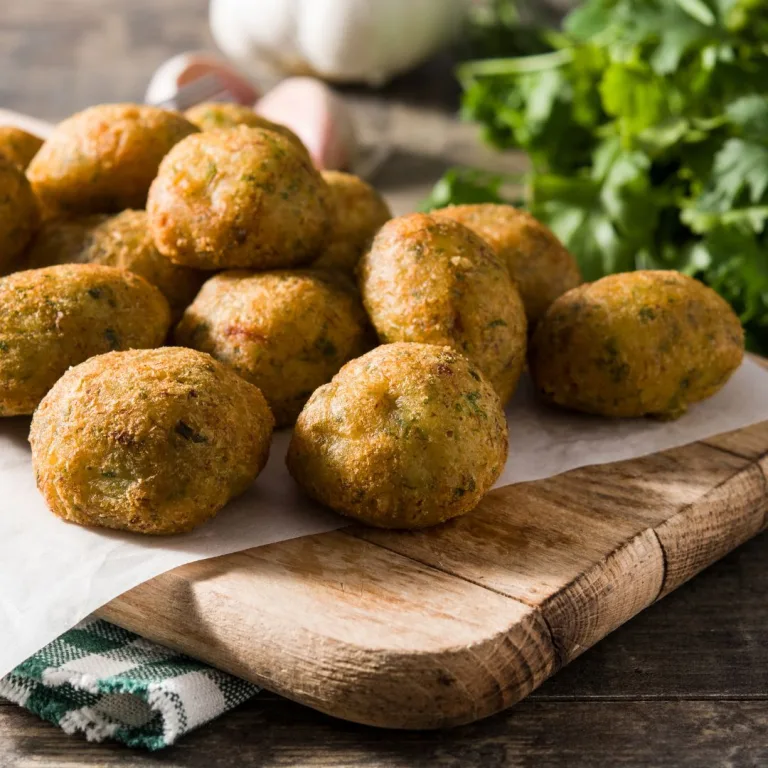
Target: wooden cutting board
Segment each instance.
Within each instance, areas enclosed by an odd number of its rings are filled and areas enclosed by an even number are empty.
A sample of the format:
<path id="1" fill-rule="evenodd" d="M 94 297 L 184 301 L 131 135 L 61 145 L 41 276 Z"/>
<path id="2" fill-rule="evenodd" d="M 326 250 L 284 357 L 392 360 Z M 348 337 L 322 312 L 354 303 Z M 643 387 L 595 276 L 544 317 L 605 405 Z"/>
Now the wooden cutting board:
<path id="1" fill-rule="evenodd" d="M 102 617 L 323 712 L 362 723 L 399 728 L 431 728 L 472 722 L 512 705 L 601 638 L 767 526 L 768 421 L 750 428 L 632 461 L 580 469 L 551 479 L 495 489 L 471 515 L 436 528 L 416 533 L 385 532 L 354 526 L 337 532 L 298 539 L 184 566 L 131 590 L 99 611 Z"/>
<path id="2" fill-rule="evenodd" d="M 751 428 L 637 460 L 577 470 L 555 478 L 497 489 L 470 516 L 418 534 L 384 532 L 353 526 L 338 532 L 298 539 L 184 566 L 131 590 L 99 611 L 106 619 L 319 710 L 357 722 L 397 728 L 433 728 L 475 721 L 516 703 L 564 665 L 620 625 L 767 526 L 768 422 Z M 45 136 L 51 125 L 0 109 L 0 124 L 11 123 Z M 420 188 L 391 201 L 396 212 L 411 210 L 427 189 Z M 433 142 L 436 126 L 430 123 L 426 133 Z"/>

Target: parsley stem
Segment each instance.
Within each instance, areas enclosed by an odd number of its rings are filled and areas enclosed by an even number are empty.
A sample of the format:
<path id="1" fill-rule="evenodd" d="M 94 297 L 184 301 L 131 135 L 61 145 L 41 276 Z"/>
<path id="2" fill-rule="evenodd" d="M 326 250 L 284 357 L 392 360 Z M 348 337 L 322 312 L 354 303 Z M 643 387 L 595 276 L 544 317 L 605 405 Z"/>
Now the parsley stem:
<path id="1" fill-rule="evenodd" d="M 513 74 L 535 72 L 558 68 L 572 61 L 572 53 L 568 48 L 541 54 L 511 58 L 503 58 L 479 60 L 466 62 L 458 67 L 457 72 L 459 80 L 463 83 L 476 77 L 508 75 Z"/>

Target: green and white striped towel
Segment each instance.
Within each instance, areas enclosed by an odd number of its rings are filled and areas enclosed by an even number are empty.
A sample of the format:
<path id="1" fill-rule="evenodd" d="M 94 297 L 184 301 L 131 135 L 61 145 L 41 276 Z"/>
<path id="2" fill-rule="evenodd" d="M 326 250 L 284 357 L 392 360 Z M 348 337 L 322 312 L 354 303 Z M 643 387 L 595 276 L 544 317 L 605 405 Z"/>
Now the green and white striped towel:
<path id="1" fill-rule="evenodd" d="M 0 696 L 10 700 L 71 733 L 82 732 L 91 742 L 112 738 L 131 746 L 155 750 L 168 746 L 189 731 L 215 718 L 254 695 L 259 690 L 256 686 L 178 654 L 104 621 L 90 618 L 84 621 L 41 650 L 0 681 Z"/>

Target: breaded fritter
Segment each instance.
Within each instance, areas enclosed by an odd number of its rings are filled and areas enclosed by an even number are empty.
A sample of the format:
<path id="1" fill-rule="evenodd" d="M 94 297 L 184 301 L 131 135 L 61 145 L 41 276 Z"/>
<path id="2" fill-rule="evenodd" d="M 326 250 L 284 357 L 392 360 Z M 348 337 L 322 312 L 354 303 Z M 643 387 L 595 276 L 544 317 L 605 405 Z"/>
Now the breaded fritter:
<path id="1" fill-rule="evenodd" d="M 187 137 L 165 157 L 150 191 L 147 208 L 151 232 L 158 250 L 176 263 L 200 269 L 213 270 L 238 267 L 264 269 L 296 266 L 309 262 L 325 243 L 330 227 L 329 193 L 327 186 L 306 155 L 300 152 L 291 141 L 275 132 L 241 126 L 233 129 L 203 133 Z"/>
<path id="2" fill-rule="evenodd" d="M 68 371 L 45 397 L 33 417 L 30 439 L 38 487 L 53 513 L 70 522 L 149 534 L 170 534 L 188 531 L 214 516 L 232 498 L 244 492 L 262 470 L 268 458 L 273 419 L 259 390 L 207 355 L 189 349 L 163 348 L 110 353 L 97 356 Z"/>
<path id="3" fill-rule="evenodd" d="M 206 273 L 176 265 L 157 251 L 148 229 L 146 211 L 126 210 L 116 215 L 95 214 L 71 219 L 54 219 L 43 224 L 26 256 L 26 268 L 34 268 L 69 263 L 91 263 L 117 267 L 136 273 L 160 289 L 169 302 L 174 320 L 178 320 L 186 307 L 191 303 L 205 280 Z"/>
<path id="4" fill-rule="evenodd" d="M 38 205 L 31 187 L 23 171 L 12 161 L 0 155 L 0 275 L 6 274 L 16 268 L 23 252 L 29 243 L 39 225 L 39 212 Z"/>
<path id="5" fill-rule="evenodd" d="M 465 354 L 479 366 L 504 402 L 511 398 L 525 364 L 527 327 L 523 304 L 505 264 L 489 245 L 465 226 L 450 220 L 439 220 L 424 214 L 412 214 L 391 220 L 377 234 L 368 253 L 361 260 L 359 269 L 360 285 L 365 307 L 382 342 L 410 341 L 452 346 Z"/>
<path id="6" fill-rule="evenodd" d="M 42 139 L 17 127 L 16 126 L 0 126 L 0 155 L 15 163 L 21 170 L 25 170 L 43 143 Z"/>
<path id="7" fill-rule="evenodd" d="M 242 125 L 249 127 L 273 131 L 279 133 L 291 141 L 304 153 L 308 154 L 306 147 L 298 136 L 287 126 L 274 122 L 257 114 L 252 108 L 244 105 L 227 102 L 203 102 L 192 107 L 184 113 L 185 117 L 202 131 L 229 129 Z"/>
<path id="8" fill-rule="evenodd" d="M 453 349 L 424 344 L 398 343 L 381 346 L 344 366 L 334 379 L 314 393 L 299 417 L 287 456 L 288 469 L 300 485 L 314 498 L 345 515 L 382 528 L 424 528 L 473 510 L 501 473 L 507 457 L 507 426 L 500 400 L 477 367 Z"/>
<path id="9" fill-rule="evenodd" d="M 127 208 L 144 208 L 149 187 L 157 172 L 161 159 L 180 139 L 199 130 L 179 113 L 151 106 L 130 104 L 104 104 L 89 108 L 61 122 L 39 150 L 28 167 L 27 174 L 47 216 L 118 212 Z"/>
<path id="10" fill-rule="evenodd" d="M 319 386 L 329 381 L 345 362 L 363 353 L 369 346 L 368 322 L 359 300 L 351 286 L 346 287 L 343 280 L 316 270 L 256 273 L 245 271 L 224 272 L 210 279 L 204 286 L 176 329 L 176 341 L 180 344 L 204 351 L 233 367 L 235 371 L 262 390 L 280 426 L 292 424 L 313 391 Z"/>
<path id="11" fill-rule="evenodd" d="M 537 388 L 548 401 L 579 411 L 616 417 L 637 417 L 649 415 L 672 419 L 684 413 L 689 405 L 717 393 L 741 363 L 744 351 L 744 334 L 737 316 L 723 298 L 698 281 L 674 271 L 640 271 L 613 275 L 569 291 L 554 302 L 536 330 L 531 344 L 530 367 Z"/>
<path id="12" fill-rule="evenodd" d="M 369 246 L 374 235 L 392 216 L 388 205 L 375 189 L 362 179 L 354 175 L 338 171 L 322 171 L 322 175 L 330 190 L 333 221 L 329 240 L 320 257 L 312 265 L 319 268 L 338 270 L 352 275 L 362 255 Z"/>
<path id="13" fill-rule="evenodd" d="M 551 304 L 558 296 L 583 282 L 576 260 L 548 228 L 528 213 L 504 204 L 469 204 L 449 207 L 431 212 L 438 218 L 448 218 L 459 222 L 470 228 L 490 244 L 507 264 L 511 276 L 516 283 L 524 304 L 531 332 Z"/>
<path id="14" fill-rule="evenodd" d="M 17 272 L 0 280 L 0 416 L 31 414 L 46 393 L 70 366 L 77 365 L 90 357 L 110 351 L 159 346 L 165 340 L 170 324 L 170 314 L 167 302 L 159 290 L 137 275 L 116 268 L 97 265 L 61 265 L 47 268 Z"/>

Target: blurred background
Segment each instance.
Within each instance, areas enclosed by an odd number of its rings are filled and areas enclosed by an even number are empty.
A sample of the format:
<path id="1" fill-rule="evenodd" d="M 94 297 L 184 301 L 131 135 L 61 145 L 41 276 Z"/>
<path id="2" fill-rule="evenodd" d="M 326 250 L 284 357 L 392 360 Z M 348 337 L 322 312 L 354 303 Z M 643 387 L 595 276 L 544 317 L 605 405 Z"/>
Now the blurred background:
<path id="1" fill-rule="evenodd" d="M 466 202 L 503 201 L 525 206 L 552 229 L 575 254 L 587 279 L 638 268 L 671 268 L 695 275 L 717 289 L 740 313 L 752 351 L 768 351 L 768 0 L 349 0 L 182 0 L 25 0 L 0 6 L 0 106 L 54 121 L 99 101 L 144 101 L 150 81 L 164 62 L 182 52 L 213 52 L 237 66 L 263 94 L 288 75 L 316 75 L 333 83 L 355 125 L 363 172 L 387 196 L 396 213 Z M 324 116 L 338 121 L 337 110 Z"/>
<path id="2" fill-rule="evenodd" d="M 4 107 L 30 113 L 46 119 L 55 120 L 92 104 L 101 102 L 142 100 L 152 73 L 169 57 L 182 51 L 217 50 L 209 27 L 209 0 L 131 0 L 25 0 L 21 2 L 4 2 L 0 7 L 0 52 L 2 67 L 0 83 L 0 103 Z M 438 66 L 423 67 L 412 81 L 420 81 L 425 84 L 421 96 L 450 108 L 456 105 L 458 88 L 450 88 L 450 58 L 450 54 L 438 56 Z M 567 0 L 543 0 L 537 4 L 542 19 L 556 24 L 571 3 Z M 397 84 L 379 95 L 397 97 L 402 88 Z M 467 0 L 468 5 L 490 7 L 493 2 Z M 373 4 L 385 5 L 388 0 L 374 0 Z"/>
<path id="3" fill-rule="evenodd" d="M 95 103 L 144 100 L 149 81 L 160 66 L 170 58 L 185 51 L 207 51 L 220 53 L 210 29 L 208 0 L 134 0 L 128 3 L 117 0 L 29 0 L 0 3 L 0 108 L 9 109 L 54 122 Z M 495 151 L 480 144 L 478 127 L 457 121 L 461 90 L 455 76 L 455 65 L 468 51 L 468 30 L 465 25 L 446 45 L 437 45 L 424 62 L 374 87 L 363 83 L 337 84 L 353 114 L 361 144 L 391 148 L 391 157 L 373 181 L 389 197 L 397 212 L 405 212 L 417 206 L 445 170 L 456 164 L 518 173 L 525 164 L 516 152 L 501 160 Z M 541 19 L 557 25 L 569 0 L 550 0 L 536 4 Z M 460 0 L 460 5 L 490 9 L 495 3 Z M 259 73 L 262 87 L 274 83 L 277 74 Z M 387 6 L 386 0 L 369 0 L 360 6 Z M 238 24 L 237 7 L 232 8 L 233 23 Z M 400 19 L 403 26 L 408 24 L 407 14 Z M 428 3 L 439 7 L 443 0 Z M 249 5 L 235 2 L 230 6 Z"/>

